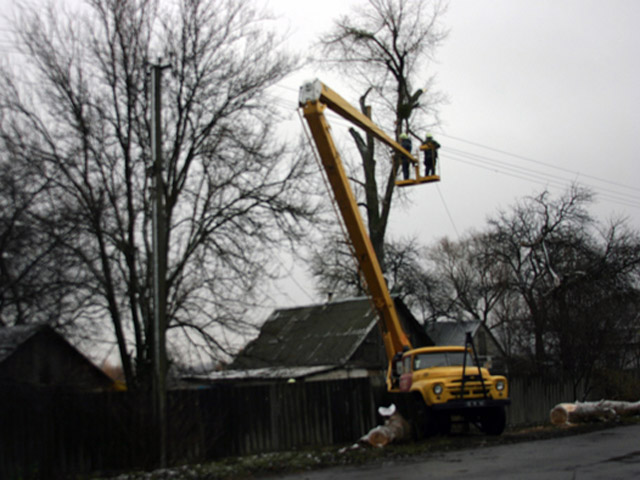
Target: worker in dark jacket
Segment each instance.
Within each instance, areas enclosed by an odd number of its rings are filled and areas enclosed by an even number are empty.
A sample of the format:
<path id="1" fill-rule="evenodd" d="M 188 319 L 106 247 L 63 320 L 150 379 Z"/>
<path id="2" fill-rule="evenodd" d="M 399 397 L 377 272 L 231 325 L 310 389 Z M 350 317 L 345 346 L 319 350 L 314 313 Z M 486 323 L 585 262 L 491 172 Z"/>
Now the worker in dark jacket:
<path id="1" fill-rule="evenodd" d="M 410 153 L 412 152 L 412 142 L 407 133 L 400 133 L 400 142 L 402 147 Z M 409 159 L 404 154 L 402 157 L 402 167 L 404 180 L 409 180 Z"/>
<path id="2" fill-rule="evenodd" d="M 440 144 L 434 140 L 432 134 L 427 134 L 425 142 L 420 146 L 420 150 L 424 150 L 424 154 L 425 176 L 435 175 L 435 172 L 438 155 L 438 149 L 440 148 Z"/>

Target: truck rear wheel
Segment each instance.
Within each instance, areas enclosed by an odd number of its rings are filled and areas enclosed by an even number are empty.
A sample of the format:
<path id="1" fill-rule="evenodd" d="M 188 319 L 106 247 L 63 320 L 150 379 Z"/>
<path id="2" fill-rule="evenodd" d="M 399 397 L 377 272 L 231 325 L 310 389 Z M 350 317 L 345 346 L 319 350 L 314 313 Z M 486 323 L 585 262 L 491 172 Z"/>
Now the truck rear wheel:
<path id="1" fill-rule="evenodd" d="M 451 416 L 447 413 L 442 412 L 438 412 L 431 410 L 431 416 L 430 421 L 431 427 L 430 427 L 434 434 L 441 435 L 449 435 L 451 432 Z"/>
<path id="2" fill-rule="evenodd" d="M 504 407 L 492 407 L 481 413 L 479 420 L 479 427 L 482 432 L 488 435 L 499 435 L 503 433 L 506 426 L 506 413 Z"/>

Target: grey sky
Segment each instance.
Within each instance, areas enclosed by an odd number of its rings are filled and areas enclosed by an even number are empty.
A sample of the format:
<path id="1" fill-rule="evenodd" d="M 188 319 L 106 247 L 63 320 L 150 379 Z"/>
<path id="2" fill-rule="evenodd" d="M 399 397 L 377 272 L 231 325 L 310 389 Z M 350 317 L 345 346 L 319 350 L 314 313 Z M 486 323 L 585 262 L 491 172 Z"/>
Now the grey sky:
<path id="1" fill-rule="evenodd" d="M 575 180 L 594 189 L 598 199 L 591 212 L 602 220 L 615 216 L 626 216 L 634 228 L 640 228 L 640 187 L 637 180 L 640 169 L 637 160 L 640 143 L 640 2 L 633 0 L 451 0 L 443 22 L 452 31 L 429 68 L 438 77 L 438 88 L 449 96 L 450 102 L 441 109 L 442 126 L 434 131 L 441 144 L 441 184 L 416 187 L 409 193 L 408 203 L 397 208 L 392 219 L 392 235 L 396 237 L 415 237 L 428 244 L 443 236 L 454 238 L 468 230 L 483 228 L 488 216 L 508 207 L 521 197 L 538 193 L 546 187 L 557 195 Z M 267 0 L 271 8 L 290 21 L 296 45 L 300 47 L 328 28 L 331 20 L 364 0 L 328 0 L 321 2 L 302 2 L 286 0 Z M 328 73 L 310 69 L 294 80 L 318 76 L 339 92 L 340 82 Z M 305 293 L 291 293 L 291 301 L 310 301 Z M 295 81 L 287 81 L 288 95 L 295 99 Z M 298 290 L 297 284 L 291 284 L 290 292 Z"/>
<path id="2" fill-rule="evenodd" d="M 416 187 L 408 193 L 408 201 L 397 208 L 392 219 L 392 237 L 417 237 L 426 245 L 445 235 L 454 238 L 472 228 L 483 228 L 489 215 L 514 203 L 519 197 L 540 192 L 546 186 L 556 194 L 575 179 L 595 189 L 599 199 L 592 212 L 602 219 L 615 215 L 627 216 L 635 229 L 640 228 L 640 189 L 637 179 L 640 168 L 637 161 L 640 142 L 640 1 L 630 0 L 452 0 L 442 22 L 452 31 L 428 71 L 438 76 L 438 88 L 448 95 L 451 101 L 441 109 L 442 125 L 434 131 L 441 144 L 441 184 Z M 307 45 L 330 26 L 330 21 L 367 0 L 325 0 L 318 2 L 295 0 L 259 0 L 280 16 L 280 23 L 292 30 L 291 44 L 304 52 Z M 277 96 L 292 113 L 295 108 L 300 81 L 317 76 L 354 102 L 335 75 L 309 69 L 288 80 L 277 90 Z M 274 303 L 307 303 L 313 288 L 297 266 L 297 280 L 285 287 L 289 294 Z M 0 0 L 3 11 L 13 0 Z M 293 129 L 301 129 L 296 116 Z M 0 43 L 3 52 L 7 52 L 7 43 Z M 306 294 L 297 284 L 306 285 Z"/>
<path id="3" fill-rule="evenodd" d="M 443 110 L 443 133 L 537 160 L 541 165 L 505 158 L 489 151 L 481 152 L 488 157 L 549 172 L 555 178 L 576 179 L 594 187 L 601 195 L 597 213 L 604 216 L 617 212 L 628 215 L 638 227 L 640 196 L 635 180 L 640 167 L 635 161 L 640 143 L 640 93 L 640 33 L 636 25 L 640 19 L 640 3 L 630 0 L 605 2 L 585 0 L 527 1 L 522 0 L 478 1 L 452 0 L 448 19 L 453 32 L 441 52 L 439 73 L 442 88 L 451 95 L 451 104 Z M 544 185 L 516 180 L 512 177 L 457 164 L 443 190 L 451 183 L 459 185 L 462 190 L 451 190 L 452 211 L 456 206 L 455 198 L 469 188 L 475 198 L 492 197 L 480 207 L 486 215 L 513 198 L 533 190 L 538 191 Z M 630 208 L 612 201 L 612 194 L 630 193 L 635 199 L 618 199 L 635 206 Z M 624 190 L 621 186 L 597 182 L 589 176 L 633 187 L 637 190 Z M 475 148 L 455 142 L 455 148 L 478 152 Z M 577 173 L 573 175 L 546 167 L 543 163 Z M 481 175 L 483 188 L 475 186 L 477 175 Z"/>

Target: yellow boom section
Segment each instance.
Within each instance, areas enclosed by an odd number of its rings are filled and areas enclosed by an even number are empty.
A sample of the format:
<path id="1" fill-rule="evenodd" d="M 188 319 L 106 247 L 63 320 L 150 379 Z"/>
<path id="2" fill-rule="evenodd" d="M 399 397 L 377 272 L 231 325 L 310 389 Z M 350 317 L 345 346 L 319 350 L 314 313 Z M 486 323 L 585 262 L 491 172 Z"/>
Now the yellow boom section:
<path id="1" fill-rule="evenodd" d="M 394 355 L 406 348 L 411 348 L 411 344 L 402 328 L 379 263 L 368 235 L 347 176 L 330 132 L 330 128 L 324 115 L 324 111 L 327 107 L 376 137 L 400 153 L 416 160 L 396 142 L 389 137 L 367 117 L 353 107 L 338 95 L 320 82 L 316 81 L 301 86 L 299 103 L 309 127 L 346 228 L 354 248 L 356 256 L 375 306 L 378 311 L 387 356 L 390 362 Z"/>
<path id="2" fill-rule="evenodd" d="M 300 88 L 299 104 L 302 108 L 309 102 L 320 102 L 324 104 L 333 111 L 352 123 L 370 133 L 379 140 L 392 148 L 397 152 L 409 158 L 412 163 L 417 164 L 418 160 L 414 157 L 398 143 L 390 137 L 381 129 L 368 117 L 355 108 L 338 94 L 318 80 L 306 83 Z"/>

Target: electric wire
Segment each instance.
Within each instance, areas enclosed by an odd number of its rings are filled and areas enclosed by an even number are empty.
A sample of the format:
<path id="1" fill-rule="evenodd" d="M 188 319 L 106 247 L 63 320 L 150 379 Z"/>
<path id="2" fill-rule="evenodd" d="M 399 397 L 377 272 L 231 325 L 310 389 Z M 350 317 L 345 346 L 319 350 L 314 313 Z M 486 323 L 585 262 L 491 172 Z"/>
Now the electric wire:
<path id="1" fill-rule="evenodd" d="M 538 165 L 542 165 L 546 167 L 574 175 L 585 177 L 600 182 L 605 183 L 619 187 L 640 192 L 640 188 L 614 181 L 608 180 L 599 176 L 586 174 L 582 172 L 571 170 L 546 162 L 541 161 L 517 154 L 485 145 L 458 137 L 439 132 L 439 135 L 478 147 L 515 158 Z"/>
<path id="2" fill-rule="evenodd" d="M 501 175 L 507 176 L 545 187 L 565 189 L 574 184 L 581 184 L 597 193 L 599 199 L 610 203 L 633 208 L 640 208 L 640 196 L 636 196 L 632 192 L 640 192 L 640 188 L 628 185 L 601 177 L 587 174 L 530 158 L 442 132 L 438 132 L 438 135 L 499 154 L 557 171 L 569 174 L 574 178 L 569 178 L 554 174 L 548 171 L 544 172 L 497 159 L 495 155 L 490 156 L 449 146 L 443 146 L 441 151 L 447 155 L 443 158 L 441 156 L 441 162 L 451 160 L 470 165 Z M 352 125 L 336 115 L 331 117 L 331 123 L 348 127 Z M 280 98 L 278 103 L 285 108 L 293 108 L 293 103 L 290 99 Z M 286 86 L 276 85 L 280 88 L 290 91 L 296 91 L 296 89 Z M 592 182 L 607 184 L 619 188 L 613 189 Z M 627 190 L 630 194 L 620 190 L 620 188 Z M 592 180 L 587 182 L 584 178 Z"/>
<path id="3" fill-rule="evenodd" d="M 539 171 L 472 152 L 462 150 L 446 146 L 441 151 L 447 155 L 441 158 L 441 162 L 449 159 L 474 166 L 494 173 L 511 177 L 548 188 L 566 189 L 575 184 L 580 184 L 594 191 L 600 200 L 625 207 L 640 208 L 640 197 L 617 189 L 612 189 L 601 185 L 597 185 L 592 182 L 586 182 L 583 178 L 590 178 L 610 185 L 614 185 L 633 191 L 640 190 L 634 187 L 587 174 L 558 167 L 542 162 L 537 162 L 543 165 L 549 165 L 557 170 L 573 174 L 575 178 L 567 178 L 547 172 Z M 481 146 L 499 152 L 532 162 L 536 161 L 531 159 L 489 147 Z"/>
<path id="4" fill-rule="evenodd" d="M 468 152 L 450 147 L 444 147 L 443 150 L 449 152 L 449 157 L 459 158 L 464 158 L 472 162 L 481 162 L 490 164 L 507 170 L 513 173 L 530 175 L 537 179 L 546 179 L 559 181 L 564 183 L 577 181 L 579 174 L 576 172 L 576 179 L 572 180 L 545 172 L 509 163 L 486 156 Z M 629 201 L 640 201 L 640 196 L 629 193 L 622 192 L 618 189 L 612 189 L 607 187 L 597 186 L 581 181 L 583 183 L 601 191 L 612 194 L 614 197 Z"/>
<path id="5" fill-rule="evenodd" d="M 446 160 L 452 160 L 484 169 L 541 185 L 567 189 L 571 184 L 581 184 L 593 190 L 597 193 L 599 197 L 610 202 L 626 206 L 640 208 L 640 196 L 601 186 L 575 178 L 563 177 L 546 172 L 524 167 L 486 156 L 468 152 L 451 147 L 443 147 L 442 151 L 446 153 Z"/>
<path id="6" fill-rule="evenodd" d="M 443 146 L 441 151 L 447 155 L 442 161 L 452 160 L 496 173 L 544 186 L 550 186 L 558 188 L 566 188 L 573 183 L 580 183 L 594 190 L 602 200 L 628 207 L 640 208 L 640 196 L 622 192 L 620 188 L 633 192 L 640 192 L 640 188 L 614 181 L 601 177 L 574 170 L 567 169 L 551 163 L 545 162 L 439 131 L 440 136 L 522 161 L 545 167 L 563 173 L 572 175 L 574 179 L 569 179 L 548 173 L 530 169 L 497 159 L 493 156 L 489 156 L 467 151 L 450 146 Z M 290 97 L 284 97 L 277 94 L 267 93 L 274 105 L 287 111 L 297 110 L 297 102 L 292 101 Z M 7 54 L 13 54 L 22 55 L 10 41 L 0 38 L 0 52 Z M 326 112 L 332 123 L 350 128 L 351 124 L 331 112 Z M 274 84 L 273 88 L 297 93 L 298 88 L 281 84 Z M 615 190 L 582 180 L 578 182 L 578 178 L 586 178 L 594 182 L 606 184 L 617 188 Z M 9 32 L 8 28 L 0 26 L 0 32 Z M 442 198 L 442 192 L 438 191 Z"/>
<path id="7" fill-rule="evenodd" d="M 442 202 L 443 206 L 451 224 L 454 231 L 458 240 L 461 238 L 455 222 L 446 202 L 441 190 L 439 184 L 436 183 L 436 189 Z"/>

